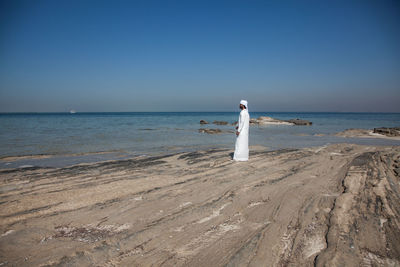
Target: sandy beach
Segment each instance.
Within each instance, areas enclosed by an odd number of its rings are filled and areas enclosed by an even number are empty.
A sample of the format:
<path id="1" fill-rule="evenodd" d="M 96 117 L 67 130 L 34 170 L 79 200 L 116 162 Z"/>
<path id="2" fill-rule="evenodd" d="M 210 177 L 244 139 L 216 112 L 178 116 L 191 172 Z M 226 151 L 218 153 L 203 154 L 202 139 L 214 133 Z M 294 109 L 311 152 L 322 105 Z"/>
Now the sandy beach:
<path id="1" fill-rule="evenodd" d="M 250 161 L 237 163 L 231 160 L 231 150 L 220 149 L 81 165 L 64 168 L 28 168 L 1 171 L 0 266 L 299 266 L 398 266 L 400 262 L 400 198 L 399 171 L 400 147 L 382 147 L 339 144 L 312 148 L 269 151 L 263 147 L 251 147 Z"/>
<path id="2" fill-rule="evenodd" d="M 1 21 L 0 70 L 0 267 L 76 267 L 159 267 L 243 267 L 315 267 L 400 267 L 400 36 L 400 1 L 134 1 L 0 0 Z"/>

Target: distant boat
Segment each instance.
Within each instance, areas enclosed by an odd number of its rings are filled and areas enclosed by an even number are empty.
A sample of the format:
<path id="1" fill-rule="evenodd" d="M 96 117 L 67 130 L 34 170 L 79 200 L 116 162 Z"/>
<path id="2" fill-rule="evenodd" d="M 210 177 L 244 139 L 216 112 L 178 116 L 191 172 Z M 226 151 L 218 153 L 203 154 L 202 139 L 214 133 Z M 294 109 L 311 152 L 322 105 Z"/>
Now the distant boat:
<path id="1" fill-rule="evenodd" d="M 77 112 L 74 110 L 70 110 L 70 114 L 75 114 Z"/>

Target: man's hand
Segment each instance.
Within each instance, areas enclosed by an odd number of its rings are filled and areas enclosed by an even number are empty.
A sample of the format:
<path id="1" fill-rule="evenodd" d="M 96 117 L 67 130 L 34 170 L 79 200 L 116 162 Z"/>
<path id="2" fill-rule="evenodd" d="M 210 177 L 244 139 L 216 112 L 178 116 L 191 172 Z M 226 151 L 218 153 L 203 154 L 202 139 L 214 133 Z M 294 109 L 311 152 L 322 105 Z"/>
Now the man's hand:
<path id="1" fill-rule="evenodd" d="M 239 136 L 240 132 L 236 131 L 236 136 Z"/>

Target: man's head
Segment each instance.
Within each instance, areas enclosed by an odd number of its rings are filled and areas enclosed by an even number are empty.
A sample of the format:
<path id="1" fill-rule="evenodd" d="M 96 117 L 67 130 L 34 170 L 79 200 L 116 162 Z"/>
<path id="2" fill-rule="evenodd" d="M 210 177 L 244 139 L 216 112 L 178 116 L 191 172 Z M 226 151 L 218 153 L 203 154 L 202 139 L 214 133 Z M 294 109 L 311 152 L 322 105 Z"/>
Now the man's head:
<path id="1" fill-rule="evenodd" d="M 248 102 L 245 100 L 241 100 L 240 102 L 240 106 L 239 106 L 241 110 L 246 109 L 247 109 Z"/>

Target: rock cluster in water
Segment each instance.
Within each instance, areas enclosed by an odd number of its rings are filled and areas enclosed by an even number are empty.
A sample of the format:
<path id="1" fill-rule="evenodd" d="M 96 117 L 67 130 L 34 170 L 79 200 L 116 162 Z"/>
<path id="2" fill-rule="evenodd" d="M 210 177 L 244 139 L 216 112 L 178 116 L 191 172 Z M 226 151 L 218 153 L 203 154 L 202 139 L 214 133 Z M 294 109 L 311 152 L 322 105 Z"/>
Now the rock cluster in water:
<path id="1" fill-rule="evenodd" d="M 253 125 L 312 125 L 312 122 L 305 120 L 300 119 L 280 120 L 265 116 L 261 116 L 258 118 L 254 119 L 250 119 L 250 124 Z M 214 121 L 213 124 L 218 125 L 228 125 L 229 123 L 225 121 Z M 209 124 L 208 122 L 204 120 L 200 120 L 200 125 Z M 237 123 L 238 122 L 234 122 L 230 124 L 232 125 L 236 125 Z"/>
<path id="2" fill-rule="evenodd" d="M 305 120 L 298 119 L 284 120 L 275 119 L 270 117 L 264 116 L 260 116 L 259 118 L 253 119 L 250 120 L 250 124 L 263 125 L 312 125 L 312 122 Z"/>
<path id="3" fill-rule="evenodd" d="M 376 133 L 391 137 L 400 136 L 400 127 L 387 128 L 385 127 L 381 127 L 379 128 L 375 128 L 374 127 L 373 132 Z"/>
<path id="4" fill-rule="evenodd" d="M 213 134 L 217 134 L 222 133 L 222 130 L 220 129 L 216 129 L 204 128 L 200 128 L 198 131 L 201 133 Z"/>
<path id="5" fill-rule="evenodd" d="M 306 120 L 298 119 L 299 118 L 295 119 L 287 120 L 287 122 L 292 123 L 295 125 L 303 125 L 308 126 L 312 125 L 312 122 Z"/>
<path id="6" fill-rule="evenodd" d="M 229 123 L 225 121 L 214 121 L 213 124 L 220 125 L 226 125 Z"/>
<path id="7" fill-rule="evenodd" d="M 261 116 L 258 118 L 254 119 L 250 119 L 250 125 L 312 125 L 312 122 L 305 120 L 298 119 L 284 120 L 275 119 L 270 117 L 265 116 Z M 221 129 L 201 128 L 198 130 L 200 133 L 215 134 L 219 134 L 225 132 L 234 132 L 232 131 L 222 131 Z M 216 125 L 228 125 L 230 124 L 226 121 L 213 121 L 212 123 Z M 208 124 L 210 123 L 205 120 L 200 120 L 200 124 L 203 125 Z M 234 122 L 229 125 L 236 125 L 237 123 L 238 122 Z"/>

